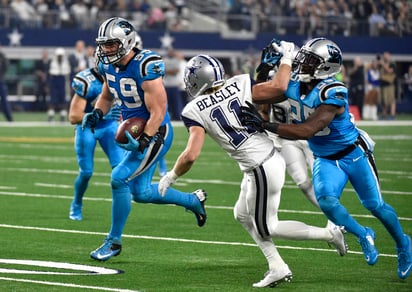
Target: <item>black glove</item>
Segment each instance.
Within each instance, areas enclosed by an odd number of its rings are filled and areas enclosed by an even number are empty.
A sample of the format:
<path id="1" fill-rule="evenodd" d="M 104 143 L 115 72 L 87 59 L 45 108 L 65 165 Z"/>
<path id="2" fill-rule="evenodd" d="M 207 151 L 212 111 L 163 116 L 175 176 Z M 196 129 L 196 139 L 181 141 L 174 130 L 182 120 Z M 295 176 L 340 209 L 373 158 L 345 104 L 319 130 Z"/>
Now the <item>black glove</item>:
<path id="1" fill-rule="evenodd" d="M 88 113 L 83 116 L 81 128 L 82 128 L 83 131 L 86 127 L 93 128 L 94 128 L 103 117 L 103 113 L 101 109 L 95 108 L 92 112 Z"/>
<path id="2" fill-rule="evenodd" d="M 265 130 L 263 126 L 263 124 L 265 121 L 254 106 L 254 105 L 247 101 L 246 102 L 248 106 L 241 106 L 241 112 L 240 119 L 243 126 L 249 127 L 259 132 L 264 132 Z"/>
<path id="3" fill-rule="evenodd" d="M 143 153 L 146 148 L 147 148 L 152 140 L 153 136 L 150 136 L 143 132 L 140 136 L 138 140 L 139 144 L 140 144 L 138 150 Z"/>

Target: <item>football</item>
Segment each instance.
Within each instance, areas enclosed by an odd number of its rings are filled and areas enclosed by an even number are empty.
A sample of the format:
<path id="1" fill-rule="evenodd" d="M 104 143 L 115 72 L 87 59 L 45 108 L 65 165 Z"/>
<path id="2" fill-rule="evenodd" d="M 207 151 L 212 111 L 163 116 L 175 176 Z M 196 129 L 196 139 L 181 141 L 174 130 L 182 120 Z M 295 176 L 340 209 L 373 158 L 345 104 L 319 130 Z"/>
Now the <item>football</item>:
<path id="1" fill-rule="evenodd" d="M 137 117 L 133 117 L 123 121 L 118 127 L 115 137 L 116 142 L 123 144 L 124 144 L 128 142 L 128 140 L 125 134 L 125 131 L 129 131 L 129 132 L 133 138 L 137 139 L 143 132 L 147 121 L 142 118 Z"/>

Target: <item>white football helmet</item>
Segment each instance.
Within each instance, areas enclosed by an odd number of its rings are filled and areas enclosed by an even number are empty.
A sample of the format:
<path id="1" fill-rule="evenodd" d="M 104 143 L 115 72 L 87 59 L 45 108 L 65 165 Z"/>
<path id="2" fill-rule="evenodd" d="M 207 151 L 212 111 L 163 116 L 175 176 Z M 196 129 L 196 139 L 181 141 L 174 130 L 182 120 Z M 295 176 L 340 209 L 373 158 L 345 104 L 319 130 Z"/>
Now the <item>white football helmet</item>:
<path id="1" fill-rule="evenodd" d="M 335 75 L 340 72 L 342 63 L 342 54 L 340 48 L 332 41 L 325 38 L 315 38 L 308 41 L 298 52 L 293 62 L 292 69 L 294 73 L 296 73 L 300 81 L 307 83 L 315 79 L 324 79 Z"/>
<path id="2" fill-rule="evenodd" d="M 136 44 L 136 34 L 135 30 L 133 26 L 130 22 L 123 18 L 118 17 L 114 17 L 108 19 L 101 24 L 98 31 L 98 36 L 96 39 L 96 43 L 99 48 L 98 52 L 97 50 L 99 60 L 105 64 L 112 64 L 116 63 L 120 60 L 131 51 Z M 103 47 L 105 45 L 112 44 L 116 42 L 119 46 L 117 51 L 109 54 L 104 52 Z"/>
<path id="3" fill-rule="evenodd" d="M 186 90 L 190 96 L 194 98 L 202 94 L 206 91 L 210 89 L 215 89 L 224 85 L 225 81 L 225 72 L 223 66 L 219 60 L 210 56 L 206 55 L 197 55 L 189 60 L 185 68 L 184 77 L 184 81 Z"/>

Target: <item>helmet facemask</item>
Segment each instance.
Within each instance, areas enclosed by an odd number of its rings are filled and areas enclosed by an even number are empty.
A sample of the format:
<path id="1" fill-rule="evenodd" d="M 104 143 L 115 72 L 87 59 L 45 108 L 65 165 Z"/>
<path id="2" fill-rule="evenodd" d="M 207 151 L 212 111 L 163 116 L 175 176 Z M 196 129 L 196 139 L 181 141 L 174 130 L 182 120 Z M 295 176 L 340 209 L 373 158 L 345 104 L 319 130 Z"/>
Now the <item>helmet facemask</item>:
<path id="1" fill-rule="evenodd" d="M 333 42 L 324 38 L 315 38 L 306 43 L 299 51 L 293 61 L 292 70 L 299 78 L 300 82 L 308 83 L 316 79 L 324 79 L 335 76 L 336 74 L 340 72 L 342 63 L 342 55 L 338 46 Z"/>

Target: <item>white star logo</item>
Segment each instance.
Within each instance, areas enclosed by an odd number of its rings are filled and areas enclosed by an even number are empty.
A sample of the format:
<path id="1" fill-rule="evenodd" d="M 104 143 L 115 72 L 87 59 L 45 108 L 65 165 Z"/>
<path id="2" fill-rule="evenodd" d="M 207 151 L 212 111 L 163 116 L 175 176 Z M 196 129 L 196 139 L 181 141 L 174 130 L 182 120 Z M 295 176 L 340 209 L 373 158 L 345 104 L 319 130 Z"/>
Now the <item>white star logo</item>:
<path id="1" fill-rule="evenodd" d="M 173 47 L 172 43 L 174 42 L 174 38 L 167 32 L 166 31 L 165 35 L 159 38 L 161 42 L 161 48 L 168 49 Z"/>
<path id="2" fill-rule="evenodd" d="M 17 29 L 15 29 L 11 32 L 13 33 L 8 34 L 8 37 L 10 41 L 10 46 L 21 46 L 21 39 L 23 38 L 23 34 L 19 33 Z"/>

